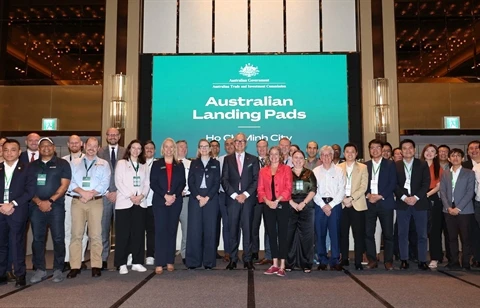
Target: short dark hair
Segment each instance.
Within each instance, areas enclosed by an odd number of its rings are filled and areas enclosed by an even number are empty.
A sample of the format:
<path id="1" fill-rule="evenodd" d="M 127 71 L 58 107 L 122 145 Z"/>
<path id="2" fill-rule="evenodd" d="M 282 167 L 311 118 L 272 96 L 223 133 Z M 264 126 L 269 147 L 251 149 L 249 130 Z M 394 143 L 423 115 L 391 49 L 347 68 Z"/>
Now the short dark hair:
<path id="1" fill-rule="evenodd" d="M 185 143 L 188 147 L 188 144 L 186 140 L 178 140 L 177 139 L 176 144 L 183 143 Z"/>
<path id="2" fill-rule="evenodd" d="M 358 154 L 358 149 L 356 145 L 354 143 L 348 142 L 350 143 L 346 143 L 344 146 L 343 150 L 345 153 L 346 148 L 349 147 L 353 147 Z"/>
<path id="3" fill-rule="evenodd" d="M 480 141 L 478 140 L 473 140 L 469 142 L 467 146 L 467 150 L 468 148 L 471 144 L 472 144 L 476 143 L 480 145 Z"/>
<path id="4" fill-rule="evenodd" d="M 296 147 L 297 150 L 300 150 L 300 147 L 299 146 L 295 144 L 291 144 L 290 147 L 293 147 L 291 146 Z"/>
<path id="5" fill-rule="evenodd" d="M 449 156 L 450 158 L 453 154 L 457 154 L 456 153 L 461 155 L 461 158 L 464 158 L 465 156 L 465 155 L 464 151 L 458 148 L 454 148 L 449 151 Z"/>
<path id="6" fill-rule="evenodd" d="M 444 144 L 441 145 L 440 146 L 439 144 L 438 149 L 443 148 L 447 148 L 448 150 L 449 151 L 450 151 L 450 147 L 448 145 Z"/>
<path id="7" fill-rule="evenodd" d="M 385 142 L 383 146 L 384 148 L 384 146 L 388 146 L 390 149 L 391 151 L 393 149 L 392 145 L 388 142 Z"/>
<path id="8" fill-rule="evenodd" d="M 368 145 L 369 149 L 370 148 L 372 144 L 377 144 L 381 145 L 382 148 L 384 144 L 384 142 L 379 139 L 374 139 L 370 141 Z"/>
<path id="9" fill-rule="evenodd" d="M 144 145 L 145 146 L 149 144 L 152 144 L 156 150 L 156 146 L 155 143 L 151 140 L 147 140 Z"/>
<path id="10" fill-rule="evenodd" d="M 21 146 L 18 140 L 14 139 L 11 139 L 7 138 L 5 142 L 2 144 L 4 145 L 8 143 L 13 143 L 17 145 L 20 150 Z"/>
<path id="11" fill-rule="evenodd" d="M 220 148 L 220 143 L 216 140 L 211 140 L 209 144 L 210 144 L 211 147 L 212 145 L 212 143 L 217 143 Z"/>
<path id="12" fill-rule="evenodd" d="M 416 147 L 415 142 L 411 139 L 405 139 L 401 141 L 399 145 L 399 146 L 401 149 L 403 145 L 407 143 L 413 144 L 411 145 L 415 148 Z"/>
<path id="13" fill-rule="evenodd" d="M 261 139 L 257 141 L 256 144 L 257 146 L 259 142 L 265 141 L 267 144 L 267 148 L 268 146 L 268 141 L 265 139 Z"/>
<path id="14" fill-rule="evenodd" d="M 297 153 L 303 154 L 302 155 L 304 159 L 306 157 L 303 151 L 301 150 L 296 150 L 292 155 L 292 157 Z"/>
<path id="15" fill-rule="evenodd" d="M 141 152 L 139 156 L 138 157 L 138 161 L 140 164 L 144 164 L 146 163 L 146 159 L 144 155 L 144 146 L 139 139 L 133 139 L 128 145 L 125 151 L 123 158 L 124 159 L 128 161 L 130 158 L 131 152 L 131 148 L 134 143 L 137 143 L 141 145 Z"/>

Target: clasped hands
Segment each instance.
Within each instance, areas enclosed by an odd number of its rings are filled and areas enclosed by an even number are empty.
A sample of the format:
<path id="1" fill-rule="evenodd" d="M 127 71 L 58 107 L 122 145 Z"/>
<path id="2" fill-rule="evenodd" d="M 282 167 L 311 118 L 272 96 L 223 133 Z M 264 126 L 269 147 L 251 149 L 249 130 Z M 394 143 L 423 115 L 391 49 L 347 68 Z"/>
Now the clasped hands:
<path id="1" fill-rule="evenodd" d="M 199 195 L 197 195 L 196 198 L 199 202 L 200 207 L 202 207 L 206 205 L 209 200 L 209 197 L 207 196 L 203 197 Z"/>
<path id="2" fill-rule="evenodd" d="M 245 203 L 246 198 L 247 198 L 245 194 L 241 193 L 243 194 L 238 194 L 235 198 L 236 201 L 241 204 Z"/>
<path id="3" fill-rule="evenodd" d="M 331 214 L 332 207 L 328 204 L 326 204 L 321 208 L 323 212 L 324 212 L 327 217 L 329 217 Z"/>
<path id="4" fill-rule="evenodd" d="M 411 197 L 406 197 L 404 200 L 405 203 L 410 206 L 414 206 L 418 200 L 413 196 L 409 196 Z"/>
<path id="5" fill-rule="evenodd" d="M 272 209 L 276 209 L 278 206 L 279 200 L 272 201 L 270 200 L 266 200 L 266 203 L 268 207 Z"/>
<path id="6" fill-rule="evenodd" d="M 345 207 L 349 208 L 353 206 L 353 198 L 351 197 L 345 197 L 342 202 L 342 203 Z"/>
<path id="7" fill-rule="evenodd" d="M 450 206 L 447 210 L 450 215 L 455 216 L 459 215 L 460 211 L 458 208 L 450 208 Z"/>
<path id="8" fill-rule="evenodd" d="M 96 192 L 92 190 L 89 191 L 83 190 L 77 193 L 81 194 L 80 195 L 80 199 L 79 199 L 82 203 L 86 204 L 86 203 L 94 198 L 96 194 Z"/>
<path id="9" fill-rule="evenodd" d="M 15 210 L 14 204 L 12 203 L 2 203 L 4 204 L 0 204 L 0 213 L 5 215 L 8 216 L 12 215 Z"/>
<path id="10" fill-rule="evenodd" d="M 142 194 L 140 195 L 133 195 L 130 197 L 130 201 L 135 205 L 140 205 L 140 204 L 142 201 L 144 197 Z"/>
<path id="11" fill-rule="evenodd" d="M 306 205 L 306 203 L 304 202 L 297 203 L 292 200 L 290 200 L 289 203 L 292 208 L 298 212 L 302 211 Z"/>
<path id="12" fill-rule="evenodd" d="M 383 199 L 383 196 L 378 194 L 372 194 L 368 193 L 366 197 L 370 203 L 374 204 L 374 203 L 378 202 L 378 201 Z"/>
<path id="13" fill-rule="evenodd" d="M 165 194 L 164 199 L 165 197 L 165 204 L 166 206 L 170 206 L 174 203 L 176 199 L 176 195 L 173 195 Z"/>

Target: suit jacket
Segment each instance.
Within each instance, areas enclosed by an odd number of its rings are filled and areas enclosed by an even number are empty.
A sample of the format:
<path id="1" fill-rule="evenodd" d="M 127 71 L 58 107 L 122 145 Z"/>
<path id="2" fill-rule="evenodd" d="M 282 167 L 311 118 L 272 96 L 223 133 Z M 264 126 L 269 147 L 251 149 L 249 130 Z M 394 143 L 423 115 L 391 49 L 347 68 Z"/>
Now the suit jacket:
<path id="1" fill-rule="evenodd" d="M 394 209 L 395 207 L 394 193 L 397 181 L 395 164 L 393 161 L 384 159 L 382 158 L 380 165 L 378 180 L 378 194 L 383 196 L 384 200 L 380 200 L 373 204 L 367 200 L 367 206 L 381 206 L 387 209 Z M 366 195 L 371 193 L 372 167 L 373 165 L 371 160 L 366 162 L 367 169 L 368 173 L 368 184 L 367 188 Z"/>
<path id="2" fill-rule="evenodd" d="M 366 165 L 356 162 L 353 164 L 353 168 L 351 176 L 351 193 L 350 195 L 353 199 L 352 203 L 355 210 L 358 211 L 362 211 L 367 210 L 367 205 L 365 195 L 369 183 L 368 180 L 369 177 L 367 167 Z M 339 167 L 341 167 L 347 182 L 347 162 L 339 163 Z M 342 208 L 344 207 L 342 204 Z"/>
<path id="3" fill-rule="evenodd" d="M 222 185 L 226 193 L 229 197 L 235 193 L 240 194 L 246 191 L 250 196 L 247 200 L 251 198 L 255 200 L 258 181 L 259 167 L 258 159 L 257 157 L 247 153 L 245 155 L 241 177 L 238 171 L 236 156 L 237 152 L 229 155 L 224 158 L 224 162 L 222 170 Z M 241 184 L 241 190 L 239 190 L 239 184 Z"/>
<path id="4" fill-rule="evenodd" d="M 21 153 L 19 159 L 19 161 L 25 164 L 31 163 L 30 162 L 30 158 L 28 156 L 28 151 L 26 150 L 22 152 Z"/>
<path id="5" fill-rule="evenodd" d="M 188 177 L 188 186 L 191 194 L 191 198 L 196 198 L 197 195 L 204 196 L 208 196 L 211 201 L 218 193 L 220 185 L 220 164 L 218 160 L 210 158 L 205 168 L 201 159 L 197 157 L 197 159 L 191 161 L 190 166 Z M 207 189 L 207 194 L 200 194 L 199 190 L 203 179 L 204 174 L 205 176 L 205 181 Z"/>
<path id="6" fill-rule="evenodd" d="M 474 214 L 474 208 L 472 199 L 475 193 L 475 174 L 473 171 L 466 168 L 462 168 L 457 179 L 454 192 L 452 192 L 452 174 L 449 169 L 444 171 L 440 182 L 440 194 L 443 206 L 444 212 L 448 213 L 447 208 L 451 207 L 452 203 L 452 196 L 454 196 L 455 206 L 460 210 L 460 214 Z"/>
<path id="7" fill-rule="evenodd" d="M 183 203 L 182 192 L 185 188 L 186 182 L 184 165 L 174 160 L 173 164 L 170 190 L 168 190 L 168 180 L 165 159 L 161 158 L 160 160 L 154 161 L 151 168 L 150 177 L 150 186 L 154 193 L 152 203 L 153 206 L 165 205 L 165 194 L 174 195 L 176 196 L 176 202 Z"/>
<path id="8" fill-rule="evenodd" d="M 12 219 L 19 222 L 25 222 L 28 217 L 29 202 L 35 193 L 36 185 L 36 178 L 32 168 L 28 168 L 28 163 L 24 163 L 19 161 L 13 173 L 9 188 L 9 202 L 15 201 L 18 205 L 12 215 Z M 5 170 L 4 161 L 0 165 L 0 199 L 1 197 L 0 203 L 3 203 L 3 199 L 5 188 Z"/>
<path id="9" fill-rule="evenodd" d="M 277 199 L 282 195 L 282 202 L 291 200 L 293 178 L 292 169 L 286 165 L 279 164 L 277 171 L 274 177 L 275 183 L 275 195 Z M 258 188 L 258 203 L 265 203 L 264 198 L 274 201 L 272 193 L 272 179 L 271 170 L 270 166 L 266 166 L 259 171 Z"/>
<path id="10" fill-rule="evenodd" d="M 417 196 L 419 199 L 414 206 L 416 210 L 426 210 L 430 209 L 430 203 L 428 200 L 426 195 L 430 188 L 430 181 L 431 181 L 428 163 L 415 158 L 413 159 L 410 188 L 411 194 L 409 195 L 408 190 L 404 186 L 406 179 L 405 169 L 403 160 L 396 162 L 397 178 L 397 184 L 395 192 L 397 206 L 397 210 L 407 210 L 410 206 L 400 199 L 403 195 L 408 196 Z"/>
<path id="11" fill-rule="evenodd" d="M 99 149 L 97 156 L 105 160 L 109 163 L 111 170 L 111 174 L 110 183 L 108 191 L 113 192 L 117 191 L 117 189 L 115 183 L 115 166 L 112 166 L 111 158 L 111 154 L 110 147 L 112 147 L 108 145 Z M 118 146 L 116 161 L 117 162 L 122 159 L 125 153 L 125 148 L 120 146 Z"/>
<path id="12" fill-rule="evenodd" d="M 466 161 L 465 160 L 462 164 L 462 167 L 467 169 L 472 170 L 473 168 L 473 164 L 471 159 L 470 159 Z"/>

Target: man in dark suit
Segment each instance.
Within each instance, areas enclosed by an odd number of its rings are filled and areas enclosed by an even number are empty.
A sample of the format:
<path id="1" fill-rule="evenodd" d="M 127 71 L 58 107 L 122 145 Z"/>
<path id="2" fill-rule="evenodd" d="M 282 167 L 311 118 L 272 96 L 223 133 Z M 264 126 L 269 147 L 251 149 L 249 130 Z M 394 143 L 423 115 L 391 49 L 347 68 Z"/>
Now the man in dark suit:
<path id="1" fill-rule="evenodd" d="M 395 192 L 397 207 L 397 218 L 399 234 L 399 242 L 401 265 L 401 269 L 408 270 L 408 240 L 410 220 L 412 216 L 415 223 L 417 233 L 418 261 L 419 259 L 418 268 L 422 270 L 428 270 L 427 257 L 427 231 L 428 211 L 430 208 L 430 204 L 426 195 L 429 190 L 430 182 L 430 174 L 428 164 L 424 161 L 415 158 L 415 144 L 413 140 L 409 139 L 405 139 L 400 142 L 400 146 L 404 160 L 396 162 L 397 178 L 397 184 Z"/>
<path id="2" fill-rule="evenodd" d="M 470 268 L 471 244 L 472 236 L 470 226 L 474 221 L 474 209 L 472 199 L 475 192 L 475 177 L 474 172 L 466 168 L 462 168 L 461 164 L 464 154 L 462 150 L 458 149 L 452 149 L 449 154 L 449 160 L 453 166 L 444 172 L 440 184 L 440 194 L 442 202 L 448 234 L 448 238 L 450 249 L 449 262 L 445 268 L 451 270 L 460 269 L 459 258 L 458 236 L 460 233 L 460 238 L 462 242 L 462 267 L 468 271 Z"/>
<path id="3" fill-rule="evenodd" d="M 246 136 L 242 133 L 238 133 L 235 137 L 235 153 L 225 157 L 222 172 L 222 185 L 225 191 L 227 201 L 227 208 L 230 230 L 230 253 L 231 259 L 226 269 L 232 270 L 236 268 L 236 264 L 238 259 L 238 249 L 240 237 L 240 227 L 243 235 L 243 258 L 244 266 L 250 270 L 254 269 L 253 263 L 251 259 L 251 235 L 253 215 L 253 208 L 256 202 L 257 187 L 259 168 L 258 158 L 245 152 L 246 144 Z"/>
<path id="4" fill-rule="evenodd" d="M 8 248 L 13 250 L 13 260 L 16 278 L 16 287 L 21 287 L 26 285 L 25 276 L 26 272 L 25 257 L 26 253 L 25 248 L 25 230 L 28 217 L 28 204 L 35 192 L 35 177 L 26 164 L 19 161 L 20 151 L 20 145 L 18 141 L 9 138 L 3 145 L 3 152 L 4 162 L 0 164 L 0 197 L 2 198 L 0 205 L 0 284 L 6 284 L 7 280 L 6 271 L 8 255 L 7 247 L 10 239 L 11 247 Z"/>
<path id="5" fill-rule="evenodd" d="M 19 159 L 22 163 L 27 164 L 35 160 L 39 159 L 40 156 L 38 148 L 38 144 L 40 139 L 40 136 L 36 133 L 30 133 L 27 137 L 25 141 L 25 142 L 27 149 L 26 151 L 21 153 Z"/>
<path id="6" fill-rule="evenodd" d="M 382 229 L 384 241 L 384 265 L 386 270 L 393 270 L 393 219 L 395 203 L 394 196 L 394 192 L 396 185 L 396 171 L 394 162 L 389 160 L 383 159 L 382 155 L 383 141 L 376 139 L 369 141 L 369 147 L 370 155 L 372 159 L 366 163 L 369 176 L 368 185 L 366 195 L 368 209 L 366 213 L 366 240 L 365 240 L 368 263 L 367 268 L 372 269 L 378 267 L 377 260 L 377 254 L 375 242 L 375 233 L 377 218 L 379 219 Z"/>
<path id="7" fill-rule="evenodd" d="M 107 130 L 106 137 L 108 145 L 101 148 L 98 152 L 98 157 L 103 159 L 110 163 L 109 164 L 111 169 L 111 175 L 109 188 L 103 199 L 102 233 L 103 250 L 102 255 L 102 271 L 108 268 L 107 262 L 110 251 L 110 230 L 115 208 L 116 194 L 117 189 L 115 185 L 115 167 L 118 160 L 122 159 L 125 153 L 125 148 L 118 145 L 121 135 L 118 129 L 112 127 Z"/>

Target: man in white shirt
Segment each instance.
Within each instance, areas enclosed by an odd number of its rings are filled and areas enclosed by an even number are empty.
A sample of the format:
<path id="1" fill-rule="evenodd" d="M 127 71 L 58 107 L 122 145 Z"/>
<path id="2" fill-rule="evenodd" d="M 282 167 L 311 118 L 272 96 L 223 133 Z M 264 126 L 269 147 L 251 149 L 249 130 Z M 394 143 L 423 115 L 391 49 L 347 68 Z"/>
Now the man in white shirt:
<path id="1" fill-rule="evenodd" d="M 339 262 L 340 251 L 339 246 L 339 233 L 341 213 L 342 208 L 341 203 L 345 194 L 345 180 L 343 172 L 341 168 L 333 164 L 334 151 L 331 146 L 325 145 L 320 150 L 320 158 L 322 162 L 321 166 L 316 167 L 313 171 L 317 179 L 317 192 L 314 199 L 316 205 L 315 210 L 316 249 L 320 264 L 319 263 L 318 270 L 326 270 L 329 263 L 331 270 L 343 270 Z M 329 261 L 327 254 L 326 242 L 327 230 L 329 231 L 331 242 L 331 256 Z"/>
<path id="2" fill-rule="evenodd" d="M 26 147 L 27 147 L 27 151 L 21 153 L 20 158 L 18 159 L 24 163 L 28 163 L 33 161 L 39 159 L 40 156 L 38 148 L 38 143 L 40 139 L 40 136 L 36 133 L 30 133 L 27 137 L 25 141 Z"/>
<path id="3" fill-rule="evenodd" d="M 281 150 L 282 153 L 281 153 L 283 161 L 284 164 L 290 167 L 293 167 L 293 163 L 292 159 L 289 155 L 290 151 L 291 141 L 286 137 L 282 137 L 279 142 L 279 146 Z"/>
<path id="4" fill-rule="evenodd" d="M 176 142 L 177 152 L 177 157 L 179 161 L 183 163 L 185 169 L 186 185 L 182 193 L 183 199 L 182 210 L 180 214 L 179 220 L 181 225 L 182 238 L 181 243 L 181 247 L 180 251 L 182 258 L 183 263 L 185 264 L 186 247 L 187 237 L 188 213 L 188 203 L 190 192 L 188 186 L 188 175 L 190 167 L 191 161 L 185 158 L 188 152 L 188 143 L 184 140 L 180 140 Z"/>

